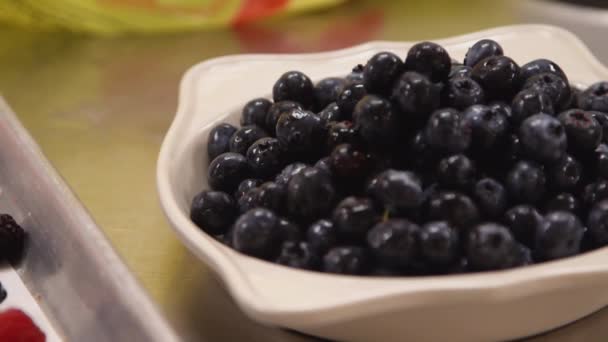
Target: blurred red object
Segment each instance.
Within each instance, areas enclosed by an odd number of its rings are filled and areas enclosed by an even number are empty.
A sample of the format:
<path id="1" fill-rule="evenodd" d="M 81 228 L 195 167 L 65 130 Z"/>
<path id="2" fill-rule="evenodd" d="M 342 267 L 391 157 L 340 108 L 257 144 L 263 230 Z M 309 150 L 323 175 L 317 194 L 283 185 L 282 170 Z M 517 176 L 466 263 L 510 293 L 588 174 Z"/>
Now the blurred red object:
<path id="1" fill-rule="evenodd" d="M 34 323 L 28 315 L 17 309 L 10 309 L 0 313 L 0 341 L 5 342 L 44 342 L 46 339 L 45 335 Z"/>

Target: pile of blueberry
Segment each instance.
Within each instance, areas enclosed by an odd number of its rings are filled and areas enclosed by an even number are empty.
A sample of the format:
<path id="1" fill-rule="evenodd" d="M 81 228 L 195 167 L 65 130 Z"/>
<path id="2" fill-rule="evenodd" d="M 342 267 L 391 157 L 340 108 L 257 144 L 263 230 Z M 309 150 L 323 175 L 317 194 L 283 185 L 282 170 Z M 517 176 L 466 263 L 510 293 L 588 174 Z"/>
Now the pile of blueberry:
<path id="1" fill-rule="evenodd" d="M 452 60 L 444 48 L 429 41 L 415 44 L 403 60 L 392 52 L 379 52 L 346 76 L 325 78 L 314 84 L 300 71 L 285 72 L 273 86 L 273 101 L 263 98 L 252 99 L 243 107 L 240 128 L 222 122 L 211 130 L 208 139 L 208 182 L 211 190 L 204 190 L 192 200 L 190 219 L 204 231 L 241 253 L 293 267 L 334 273 L 368 275 L 425 275 L 504 269 L 571 256 L 608 244 L 608 82 L 599 82 L 582 91 L 571 84 L 562 69 L 549 59 L 538 59 L 521 66 L 503 54 L 503 48 L 493 40 L 480 40 L 469 49 L 462 64 Z"/>

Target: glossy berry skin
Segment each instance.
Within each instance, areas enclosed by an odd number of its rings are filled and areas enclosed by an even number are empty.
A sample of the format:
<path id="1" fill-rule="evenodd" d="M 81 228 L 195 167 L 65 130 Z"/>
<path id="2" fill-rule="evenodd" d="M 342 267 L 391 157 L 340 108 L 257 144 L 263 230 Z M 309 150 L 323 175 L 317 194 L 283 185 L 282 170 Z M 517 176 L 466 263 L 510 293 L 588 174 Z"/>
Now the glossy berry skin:
<path id="1" fill-rule="evenodd" d="M 585 204 L 590 207 L 603 200 L 608 199 L 608 180 L 601 179 L 593 183 L 589 184 L 584 188 L 583 199 Z"/>
<path id="2" fill-rule="evenodd" d="M 484 59 L 489 57 L 496 56 L 503 56 L 503 50 L 501 46 L 495 41 L 490 39 L 484 39 L 475 43 L 472 47 L 468 49 L 464 59 L 464 65 L 472 68 L 478 63 Z"/>
<path id="3" fill-rule="evenodd" d="M 330 273 L 354 275 L 360 275 L 367 274 L 371 268 L 371 260 L 364 248 L 353 246 L 344 246 L 340 247 L 335 247 L 331 249 L 324 255 L 322 269 L 325 272 Z"/>
<path id="4" fill-rule="evenodd" d="M 304 169 L 308 167 L 309 165 L 300 162 L 296 162 L 288 165 L 275 177 L 275 181 L 278 186 L 286 187 L 293 176 L 299 173 Z"/>
<path id="5" fill-rule="evenodd" d="M 314 107 L 316 111 L 326 108 L 330 103 L 335 102 L 338 96 L 342 91 L 347 81 L 343 78 L 335 77 L 329 77 L 321 80 L 314 86 L 314 100 L 315 105 Z"/>
<path id="6" fill-rule="evenodd" d="M 332 165 L 331 167 L 332 162 L 331 158 L 332 157 L 328 156 L 320 159 L 315 163 L 314 167 L 326 173 L 331 176 L 331 175 L 333 175 Z"/>
<path id="7" fill-rule="evenodd" d="M 268 137 L 268 135 L 261 127 L 251 125 L 242 127 L 235 132 L 232 136 L 230 140 L 229 148 L 230 152 L 238 153 L 246 156 L 247 151 L 252 144 L 261 138 Z"/>
<path id="8" fill-rule="evenodd" d="M 246 193 L 262 184 L 262 180 L 258 179 L 249 178 L 240 182 L 234 194 L 234 199 L 237 201 Z"/>
<path id="9" fill-rule="evenodd" d="M 458 261 L 460 252 L 459 239 L 458 230 L 445 221 L 436 221 L 425 224 L 420 231 L 420 254 L 424 261 L 435 266 L 442 266 L 453 265 Z"/>
<path id="10" fill-rule="evenodd" d="M 7 214 L 0 214 L 0 261 L 9 261 L 10 263 L 17 264 L 21 261 L 24 255 L 24 251 L 27 235 L 21 226 L 15 221 L 11 215 Z"/>
<path id="11" fill-rule="evenodd" d="M 467 196 L 461 193 L 447 191 L 449 192 L 441 192 L 432 196 L 429 203 L 429 211 L 428 215 L 430 220 L 435 221 L 446 221 L 457 227 L 465 229 L 475 224 L 479 221 L 480 215 L 478 208 L 472 200 Z"/>
<path id="12" fill-rule="evenodd" d="M 219 155 L 223 153 L 229 152 L 230 146 L 230 140 L 232 136 L 237 130 L 237 128 L 227 123 L 221 123 L 216 126 L 210 130 L 208 137 L 207 146 L 207 150 L 208 160 L 213 160 Z"/>
<path id="13" fill-rule="evenodd" d="M 280 76 L 280 77 L 273 86 L 273 99 L 275 102 L 286 101 L 293 101 L 298 103 L 307 109 L 312 108 L 314 101 L 314 91 L 312 82 L 306 75 L 298 71 L 289 71 Z"/>
<path id="14" fill-rule="evenodd" d="M 324 253 L 336 244 L 338 240 L 338 233 L 332 221 L 325 219 L 321 219 L 311 224 L 306 232 L 306 240 L 311 247 L 315 250 L 321 253 Z"/>
<path id="15" fill-rule="evenodd" d="M 382 206 L 390 211 L 400 211 L 406 209 L 418 208 L 422 203 L 424 199 L 424 193 L 420 179 L 414 173 L 407 171 L 401 171 L 389 169 L 374 176 L 368 184 L 366 192 Z"/>
<path id="16" fill-rule="evenodd" d="M 367 233 L 379 220 L 379 216 L 375 209 L 372 199 L 360 197 L 346 197 L 335 208 L 332 215 L 332 220 L 340 237 L 348 241 L 360 242 L 364 240 Z"/>
<path id="17" fill-rule="evenodd" d="M 578 213 L 580 206 L 579 200 L 575 196 L 570 193 L 559 193 L 553 197 L 548 200 L 545 205 L 545 212 L 562 211 L 567 211 L 575 214 Z"/>
<path id="18" fill-rule="evenodd" d="M 203 191 L 194 197 L 191 204 L 190 215 L 191 220 L 204 231 L 211 235 L 224 234 L 232 224 L 234 222 L 237 212 L 235 203 L 229 195 L 220 191 Z"/>
<path id="19" fill-rule="evenodd" d="M 285 205 L 286 192 L 285 188 L 280 186 L 273 182 L 267 182 L 262 184 L 257 188 L 255 201 L 257 207 L 261 207 L 266 208 L 272 211 L 276 214 L 280 214 L 284 211 Z"/>
<path id="20" fill-rule="evenodd" d="M 574 214 L 563 211 L 550 212 L 545 216 L 537 235 L 536 244 L 536 249 L 537 257 L 541 260 L 551 260 L 571 256 L 579 253 L 581 241 L 585 232 L 585 229 L 579 219 Z"/>
<path id="21" fill-rule="evenodd" d="M 348 186 L 356 186 L 362 182 L 368 175 L 372 168 L 370 156 L 365 152 L 350 144 L 341 144 L 336 147 L 329 156 L 329 160 L 332 172 L 332 174 L 338 183 L 344 184 Z"/>
<path id="22" fill-rule="evenodd" d="M 265 127 L 266 123 L 266 117 L 270 108 L 272 104 L 270 100 L 263 98 L 256 98 L 246 103 L 242 110 L 240 121 L 241 126 L 254 125 L 261 127 Z"/>
<path id="23" fill-rule="evenodd" d="M 400 57 L 390 52 L 379 52 L 370 58 L 363 69 L 363 82 L 366 88 L 369 93 L 383 95 L 389 92 L 393 83 L 403 70 L 404 64 Z"/>
<path id="24" fill-rule="evenodd" d="M 347 84 L 359 83 L 363 83 L 363 73 L 364 65 L 360 64 L 357 64 L 357 65 L 353 67 L 350 73 L 346 76 L 346 80 Z"/>
<path id="25" fill-rule="evenodd" d="M 238 210 L 240 214 L 242 214 L 252 209 L 258 207 L 262 207 L 259 203 L 259 195 L 258 197 L 260 191 L 258 187 L 255 187 L 246 192 L 238 198 L 237 203 Z"/>
<path id="26" fill-rule="evenodd" d="M 478 205 L 481 212 L 486 218 L 495 218 L 501 216 L 504 212 L 508 204 L 508 199 L 507 192 L 503 185 L 496 180 L 491 178 L 483 178 L 474 185 L 472 193 L 475 200 Z"/>
<path id="27" fill-rule="evenodd" d="M 511 262 L 512 256 L 516 243 L 508 228 L 496 223 L 485 223 L 476 226 L 468 233 L 467 240 L 467 256 L 471 269 L 479 271 L 494 270 L 507 268 L 512 266 Z"/>
<path id="28" fill-rule="evenodd" d="M 509 128 L 509 124 L 506 117 L 501 112 L 484 105 L 475 105 L 468 108 L 462 113 L 464 129 L 471 132 L 472 139 L 471 146 L 474 151 L 478 153 L 492 152 L 494 148 L 498 147 L 505 141 Z"/>
<path id="29" fill-rule="evenodd" d="M 536 89 L 544 93 L 551 99 L 554 108 L 556 112 L 561 111 L 566 108 L 570 101 L 571 97 L 570 86 L 565 79 L 552 73 L 542 73 L 531 77 L 524 83 L 522 89 Z"/>
<path id="30" fill-rule="evenodd" d="M 567 155 L 550 167 L 549 172 L 551 184 L 552 187 L 558 190 L 565 191 L 575 189 L 580 182 L 583 176 L 583 172 L 582 165 L 570 155 Z"/>
<path id="31" fill-rule="evenodd" d="M 419 252 L 420 226 L 405 219 L 390 219 L 377 223 L 367 234 L 367 244 L 376 260 L 387 266 L 398 267 L 406 267 L 414 262 Z"/>
<path id="32" fill-rule="evenodd" d="M 519 74 L 519 67 L 511 58 L 504 56 L 491 56 L 480 61 L 474 66 L 470 77 L 477 81 L 483 87 L 487 99 L 510 99 L 513 94 L 516 87 Z"/>
<path id="33" fill-rule="evenodd" d="M 341 115 L 343 120 L 351 120 L 352 118 L 354 109 L 357 104 L 367 93 L 367 92 L 363 83 L 352 83 L 346 85 L 343 90 L 337 98 L 336 102 L 340 109 Z"/>
<path id="34" fill-rule="evenodd" d="M 518 205 L 506 211 L 503 220 L 504 224 L 508 227 L 517 241 L 530 248 L 534 247 L 537 233 L 543 220 L 543 218 L 535 208 L 529 205 Z"/>
<path id="35" fill-rule="evenodd" d="M 535 203 L 539 201 L 545 193 L 546 185 L 546 179 L 545 174 L 541 166 L 533 162 L 527 161 L 518 161 L 513 167 L 506 176 L 506 182 L 505 184 L 510 198 L 518 203 Z"/>
<path id="36" fill-rule="evenodd" d="M 337 104 L 336 102 L 332 102 L 329 104 L 317 114 L 321 120 L 324 124 L 327 124 L 333 121 L 341 121 L 342 116 L 340 108 Z"/>
<path id="37" fill-rule="evenodd" d="M 324 134 L 323 124 L 318 116 L 311 112 L 300 109 L 294 109 L 284 113 L 280 117 L 276 127 L 276 136 L 279 141 L 289 152 L 304 153 L 308 153 L 317 154 L 322 145 Z"/>
<path id="38" fill-rule="evenodd" d="M 279 264 L 300 269 L 316 270 L 320 264 L 321 258 L 307 242 L 287 241 L 282 244 L 278 258 L 274 261 Z"/>
<path id="39" fill-rule="evenodd" d="M 595 165 L 595 171 L 598 177 L 601 177 L 608 180 L 608 145 L 604 144 L 600 144 L 595 151 L 595 157 L 594 161 Z"/>
<path id="40" fill-rule="evenodd" d="M 536 59 L 521 66 L 520 75 L 520 83 L 524 83 L 530 78 L 536 75 L 546 73 L 551 73 L 562 78 L 568 83 L 568 79 L 566 75 L 563 71 L 557 64 L 550 60 L 546 59 Z"/>
<path id="41" fill-rule="evenodd" d="M 450 156 L 444 158 L 438 163 L 437 176 L 439 182 L 444 188 L 460 190 L 469 190 L 475 180 L 477 172 L 474 162 L 469 159 L 465 154 L 457 154 Z"/>
<path id="42" fill-rule="evenodd" d="M 442 105 L 462 110 L 472 105 L 483 103 L 485 98 L 484 91 L 482 87 L 475 81 L 468 77 L 451 77 L 446 83 L 442 90 Z"/>
<path id="43" fill-rule="evenodd" d="M 565 129 L 569 148 L 573 151 L 581 155 L 590 154 L 598 147 L 602 140 L 603 130 L 600 124 L 596 121 L 591 113 L 577 109 L 573 109 L 561 113 L 558 117 L 558 119 L 562 124 Z"/>
<path id="44" fill-rule="evenodd" d="M 353 113 L 353 121 L 360 137 L 371 146 L 384 146 L 393 142 L 398 132 L 398 123 L 396 114 L 393 110 L 390 102 L 380 97 L 373 95 L 367 95 L 358 102 Z"/>
<path id="45" fill-rule="evenodd" d="M 284 164 L 285 156 L 285 152 L 277 139 L 275 138 L 266 137 L 258 140 L 249 147 L 246 156 L 250 169 L 257 178 L 262 178 L 267 179 L 280 171 Z"/>
<path id="46" fill-rule="evenodd" d="M 444 153 L 459 153 L 465 151 L 469 146 L 471 142 L 471 131 L 465 128 L 461 113 L 453 109 L 447 108 L 440 109 L 432 113 L 425 127 L 425 141 L 431 148 Z"/>
<path id="47" fill-rule="evenodd" d="M 245 213 L 238 218 L 234 225 L 232 233 L 232 244 L 233 248 L 242 253 L 264 259 L 270 259 L 275 257 L 279 251 L 282 240 L 282 235 L 278 225 L 278 219 L 275 214 L 266 209 L 260 208 L 255 208 Z"/>
<path id="48" fill-rule="evenodd" d="M 431 42 L 421 42 L 411 47 L 405 60 L 405 69 L 409 71 L 415 71 L 425 75 L 430 78 L 432 82 L 439 82 L 448 78 L 451 66 L 451 58 L 445 49 L 439 45 Z"/>
<path id="49" fill-rule="evenodd" d="M 291 101 L 280 101 L 272 104 L 268 111 L 265 122 L 264 129 L 271 135 L 275 136 L 276 132 L 276 126 L 280 116 L 285 112 L 289 112 L 294 109 L 302 109 L 301 105 L 295 102 Z"/>
<path id="50" fill-rule="evenodd" d="M 448 75 L 449 78 L 460 77 L 470 77 L 473 68 L 465 65 L 456 64 L 452 64 L 449 76 Z"/>
<path id="51" fill-rule="evenodd" d="M 326 144 L 326 150 L 330 152 L 338 145 L 347 143 L 350 144 L 357 144 L 359 139 L 358 132 L 351 121 L 341 121 L 339 122 L 335 121 L 333 122 L 329 122 L 326 126 L 327 133 Z"/>
<path id="52" fill-rule="evenodd" d="M 512 114 L 509 120 L 515 125 L 519 124 L 530 116 L 541 113 L 550 114 L 554 114 L 554 108 L 551 99 L 543 92 L 537 89 L 529 88 L 521 91 L 515 96 L 511 104 Z"/>
<path id="53" fill-rule="evenodd" d="M 416 120 L 421 120 L 427 117 L 433 111 L 439 107 L 441 95 L 441 87 L 434 83 L 426 76 L 416 72 L 409 71 L 402 74 L 394 84 L 391 94 L 391 100 L 399 110 L 406 118 L 410 118 Z"/>
<path id="54" fill-rule="evenodd" d="M 608 143 L 608 114 L 601 112 L 594 111 L 590 111 L 594 118 L 600 125 L 602 128 L 602 134 L 603 140 L 602 138 L 603 143 Z"/>
<path id="55" fill-rule="evenodd" d="M 608 81 L 601 81 L 603 82 L 598 82 L 592 85 L 581 93 L 579 97 L 578 105 L 580 109 L 586 110 L 597 111 L 606 113 L 608 110 Z"/>
<path id="56" fill-rule="evenodd" d="M 250 169 L 246 159 L 243 155 L 236 153 L 229 152 L 220 155 L 211 162 L 208 169 L 208 182 L 212 189 L 229 193 L 233 193 L 236 189 L 242 180 L 247 179 L 250 175 Z"/>
<path id="57" fill-rule="evenodd" d="M 595 245 L 598 246 L 603 246 L 608 244 L 608 200 L 603 200 L 595 205 L 591 210 L 588 217 L 587 222 L 587 226 L 589 230 L 589 233 L 592 238 Z"/>
<path id="58" fill-rule="evenodd" d="M 536 161 L 543 163 L 549 163 L 557 161 L 566 155 L 567 143 L 567 138 L 566 131 L 560 121 L 549 115 L 541 113 L 532 116 L 523 121 L 519 130 L 519 134 L 524 154 Z"/>
<path id="59" fill-rule="evenodd" d="M 315 220 L 330 212 L 335 200 L 335 192 L 330 175 L 316 168 L 308 167 L 297 174 L 293 176 L 288 185 L 287 194 L 287 201 L 288 211 L 291 216 L 310 222 Z"/>

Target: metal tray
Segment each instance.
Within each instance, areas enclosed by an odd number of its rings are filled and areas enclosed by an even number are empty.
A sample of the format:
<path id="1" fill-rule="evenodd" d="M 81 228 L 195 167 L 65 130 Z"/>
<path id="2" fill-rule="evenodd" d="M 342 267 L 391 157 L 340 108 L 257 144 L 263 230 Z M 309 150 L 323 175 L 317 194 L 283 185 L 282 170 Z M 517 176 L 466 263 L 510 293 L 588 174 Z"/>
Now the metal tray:
<path id="1" fill-rule="evenodd" d="M 117 255 L 85 209 L 47 160 L 31 137 L 0 96 L 0 211 L 12 214 L 28 233 L 29 238 L 23 263 L 17 267 L 17 272 L 59 334 L 69 341 L 178 341 L 177 336 Z"/>

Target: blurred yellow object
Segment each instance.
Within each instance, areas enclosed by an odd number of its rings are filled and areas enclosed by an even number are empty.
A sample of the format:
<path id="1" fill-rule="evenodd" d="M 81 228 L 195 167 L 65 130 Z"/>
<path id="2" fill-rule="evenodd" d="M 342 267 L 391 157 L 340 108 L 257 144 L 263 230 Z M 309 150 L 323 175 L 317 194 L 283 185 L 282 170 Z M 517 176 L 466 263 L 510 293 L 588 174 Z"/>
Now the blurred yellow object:
<path id="1" fill-rule="evenodd" d="M 39 30 L 60 29 L 100 34 L 116 34 L 130 32 L 150 33 L 233 26 L 271 16 L 294 13 L 339 4 L 346 0 L 0 0 L 0 22 Z"/>

